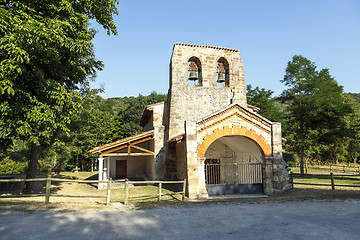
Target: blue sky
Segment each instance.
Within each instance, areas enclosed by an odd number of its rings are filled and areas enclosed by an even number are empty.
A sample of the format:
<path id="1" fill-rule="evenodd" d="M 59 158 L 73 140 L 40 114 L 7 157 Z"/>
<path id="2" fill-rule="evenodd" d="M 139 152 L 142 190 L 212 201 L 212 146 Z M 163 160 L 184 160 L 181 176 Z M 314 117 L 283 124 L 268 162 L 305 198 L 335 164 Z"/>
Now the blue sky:
<path id="1" fill-rule="evenodd" d="M 174 43 L 205 44 L 230 48 L 239 49 L 244 64 L 245 78 L 245 84 L 249 84 L 274 91 L 274 96 L 278 95 L 286 88 L 280 81 L 283 77 L 287 63 L 295 55 L 302 55 L 315 63 L 318 68 L 328 68 L 331 74 L 340 85 L 344 86 L 344 92 L 360 93 L 360 0 L 246 0 L 224 0 L 220 1 L 206 0 L 191 1 L 187 0 L 133 0 L 121 1 L 118 6 L 119 14 L 115 19 L 119 34 L 115 36 L 108 36 L 96 23 L 91 26 L 99 31 L 94 40 L 95 56 L 105 64 L 104 70 L 99 72 L 96 82 L 92 83 L 92 87 L 98 87 L 103 84 L 106 92 L 100 95 L 105 98 L 143 95 L 147 95 L 154 91 L 166 94 L 169 86 L 169 65 L 172 49 Z"/>

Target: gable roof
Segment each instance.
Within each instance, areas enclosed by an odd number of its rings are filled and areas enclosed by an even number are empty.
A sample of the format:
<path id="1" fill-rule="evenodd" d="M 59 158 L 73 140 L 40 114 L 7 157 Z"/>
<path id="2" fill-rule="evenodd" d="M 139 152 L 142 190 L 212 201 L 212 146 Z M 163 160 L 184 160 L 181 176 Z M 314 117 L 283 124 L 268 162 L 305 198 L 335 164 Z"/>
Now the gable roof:
<path id="1" fill-rule="evenodd" d="M 118 147 L 122 145 L 129 144 L 133 142 L 144 138 L 149 137 L 153 138 L 154 134 L 154 130 L 150 130 L 150 131 L 145 132 L 135 135 L 110 143 L 96 147 L 90 150 L 89 151 L 89 152 L 94 153 L 100 153 L 113 148 Z"/>
<path id="2" fill-rule="evenodd" d="M 240 50 L 236 49 L 227 48 L 223 47 L 211 46 L 207 44 L 205 45 L 185 44 L 187 43 L 176 43 L 175 42 L 174 47 L 177 45 L 182 46 L 192 47 L 201 48 L 210 48 L 220 50 L 222 50 L 234 52 L 240 52 Z"/>
<path id="3" fill-rule="evenodd" d="M 269 133 L 271 132 L 271 127 L 273 124 L 271 121 L 263 117 L 250 109 L 244 107 L 236 103 L 228 105 L 228 106 L 217 111 L 197 121 L 198 133 L 199 133 L 220 123 L 234 116 L 235 116 L 252 125 Z"/>
<path id="4" fill-rule="evenodd" d="M 222 114 L 232 110 L 232 109 L 236 108 L 245 113 L 249 116 L 253 118 L 256 118 L 267 125 L 272 125 L 272 122 L 269 120 L 256 113 L 257 112 L 250 111 L 246 108 L 238 104 L 234 103 L 233 103 L 217 111 L 212 113 L 197 121 L 197 124 L 201 124 L 206 122 L 210 120 L 214 117 Z"/>
<path id="5" fill-rule="evenodd" d="M 151 115 L 155 106 L 162 104 L 164 104 L 164 101 L 156 103 L 149 105 L 148 105 L 144 108 L 140 121 L 140 126 L 144 127 L 147 123 L 151 117 Z"/>

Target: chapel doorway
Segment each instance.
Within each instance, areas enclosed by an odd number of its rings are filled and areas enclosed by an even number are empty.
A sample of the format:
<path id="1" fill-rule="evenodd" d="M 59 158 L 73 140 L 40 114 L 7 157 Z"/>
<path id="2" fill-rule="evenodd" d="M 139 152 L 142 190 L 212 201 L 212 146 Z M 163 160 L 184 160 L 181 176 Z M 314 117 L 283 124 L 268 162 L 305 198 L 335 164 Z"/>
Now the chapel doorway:
<path id="1" fill-rule="evenodd" d="M 263 154 L 259 146 L 251 139 L 241 136 L 225 136 L 216 140 L 210 145 L 205 154 L 205 178 L 207 189 L 209 195 L 242 194 L 250 194 L 263 193 Z"/>
<path id="2" fill-rule="evenodd" d="M 127 178 L 127 160 L 117 160 L 116 163 L 116 178 L 124 179 Z"/>

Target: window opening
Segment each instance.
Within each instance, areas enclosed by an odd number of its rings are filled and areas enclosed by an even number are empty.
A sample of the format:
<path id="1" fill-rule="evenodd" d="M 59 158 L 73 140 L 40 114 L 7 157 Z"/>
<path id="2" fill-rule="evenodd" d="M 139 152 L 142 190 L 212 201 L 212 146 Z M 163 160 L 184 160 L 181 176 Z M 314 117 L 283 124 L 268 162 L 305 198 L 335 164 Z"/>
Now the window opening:
<path id="1" fill-rule="evenodd" d="M 188 81 L 190 86 L 195 86 L 199 85 L 199 71 L 198 67 L 194 61 L 189 61 L 188 66 Z"/>
<path id="2" fill-rule="evenodd" d="M 226 79 L 225 80 L 226 75 L 226 71 L 223 63 L 222 62 L 218 62 L 217 67 L 217 86 L 220 87 L 225 87 Z"/>

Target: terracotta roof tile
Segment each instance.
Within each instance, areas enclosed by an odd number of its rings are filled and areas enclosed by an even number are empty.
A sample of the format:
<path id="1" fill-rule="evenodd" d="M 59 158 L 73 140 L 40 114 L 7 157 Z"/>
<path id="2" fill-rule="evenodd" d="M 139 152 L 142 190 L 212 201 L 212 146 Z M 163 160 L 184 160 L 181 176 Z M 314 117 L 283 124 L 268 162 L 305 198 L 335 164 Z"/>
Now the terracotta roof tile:
<path id="1" fill-rule="evenodd" d="M 192 47 L 203 48 L 210 48 L 220 50 L 222 50 L 236 52 L 240 52 L 240 50 L 236 49 L 226 48 L 222 47 L 212 46 L 205 44 L 207 45 L 199 45 L 191 44 L 179 43 L 175 43 L 174 46 L 175 48 L 175 45 L 184 46 Z"/>

